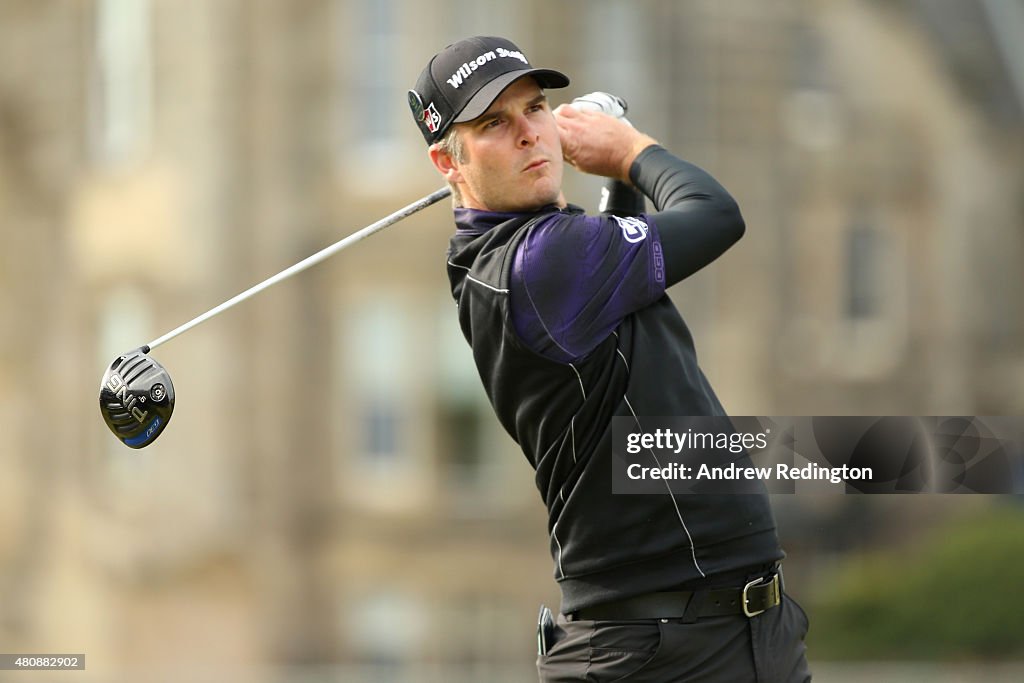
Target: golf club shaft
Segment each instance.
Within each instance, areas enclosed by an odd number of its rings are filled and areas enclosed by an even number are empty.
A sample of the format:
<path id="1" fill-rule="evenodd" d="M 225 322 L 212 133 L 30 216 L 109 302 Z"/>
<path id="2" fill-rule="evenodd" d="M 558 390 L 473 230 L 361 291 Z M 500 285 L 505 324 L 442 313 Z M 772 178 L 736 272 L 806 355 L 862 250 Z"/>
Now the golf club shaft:
<path id="1" fill-rule="evenodd" d="M 257 284 L 216 307 L 148 343 L 143 349 L 145 353 L 242 302 L 260 292 L 326 259 L 349 246 L 449 196 L 451 192 L 450 187 L 444 187 L 376 222 L 346 237 L 273 276 Z"/>

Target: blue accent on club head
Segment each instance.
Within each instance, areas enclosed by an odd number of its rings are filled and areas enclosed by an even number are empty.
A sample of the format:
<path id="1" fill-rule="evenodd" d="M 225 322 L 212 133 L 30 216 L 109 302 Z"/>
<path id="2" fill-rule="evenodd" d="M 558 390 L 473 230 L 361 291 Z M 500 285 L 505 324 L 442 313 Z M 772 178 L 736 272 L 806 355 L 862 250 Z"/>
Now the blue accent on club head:
<path id="1" fill-rule="evenodd" d="M 131 447 L 141 446 L 148 442 L 159 430 L 162 421 L 158 415 L 146 428 L 142 433 L 130 439 L 125 440 L 124 443 Z"/>

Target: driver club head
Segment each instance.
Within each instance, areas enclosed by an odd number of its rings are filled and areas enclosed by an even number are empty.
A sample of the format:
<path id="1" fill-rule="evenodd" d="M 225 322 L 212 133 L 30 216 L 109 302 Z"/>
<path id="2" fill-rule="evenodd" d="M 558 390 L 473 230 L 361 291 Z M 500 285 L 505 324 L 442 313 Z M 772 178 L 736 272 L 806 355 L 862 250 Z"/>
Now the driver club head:
<path id="1" fill-rule="evenodd" d="M 173 411 L 175 399 L 173 384 L 165 368 L 154 359 L 147 355 L 149 347 L 141 347 L 121 355 L 110 364 L 102 379 L 99 397 L 100 410 L 107 426 L 118 439 L 131 448 L 142 448 L 153 442 L 162 432 L 168 423 Z"/>

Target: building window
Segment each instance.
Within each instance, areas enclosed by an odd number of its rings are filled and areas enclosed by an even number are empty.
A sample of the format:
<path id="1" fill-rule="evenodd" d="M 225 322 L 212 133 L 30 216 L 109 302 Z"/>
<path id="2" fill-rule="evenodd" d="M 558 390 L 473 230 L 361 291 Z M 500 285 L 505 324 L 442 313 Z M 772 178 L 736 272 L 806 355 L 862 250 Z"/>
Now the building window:
<path id="1" fill-rule="evenodd" d="M 340 306 L 337 321 L 334 393 L 338 415 L 331 423 L 342 497 L 358 506 L 382 512 L 400 513 L 419 507 L 431 492 L 430 473 L 425 466 L 429 461 L 429 434 L 424 434 L 422 398 L 417 377 L 422 369 L 416 358 L 418 351 L 418 314 L 406 295 L 377 292 L 370 295 L 355 295 Z"/>
<path id="2" fill-rule="evenodd" d="M 147 151 L 151 133 L 152 101 L 152 59 L 150 6 L 148 0 L 96 0 L 94 65 L 91 83 L 91 108 L 90 151 L 96 163 L 106 166 L 121 166 L 138 160 Z"/>
<path id="3" fill-rule="evenodd" d="M 846 281 L 845 286 L 845 315 L 851 320 L 868 320 L 881 314 L 883 301 L 883 273 L 879 271 L 882 257 L 882 238 L 878 231 L 862 222 L 855 222 L 846 233 L 845 260 Z"/>
<path id="4" fill-rule="evenodd" d="M 489 460 L 485 443 L 485 420 L 495 420 L 487 401 L 473 359 L 472 352 L 461 332 L 457 318 L 457 308 L 452 305 L 450 297 L 445 296 L 439 314 L 437 423 L 436 427 L 438 452 L 444 477 L 458 489 L 465 490 L 465 485 L 485 486 L 488 474 L 487 467 Z"/>
<path id="5" fill-rule="evenodd" d="M 381 113 L 395 109 L 395 92 L 401 92 L 396 81 L 398 70 L 396 45 L 400 44 L 396 22 L 397 11 L 393 0 L 372 0 L 362 3 L 362 28 L 363 52 L 368 68 L 359 70 L 358 85 L 364 104 L 359 130 L 371 139 L 388 140 L 395 136 L 394 118 Z"/>
<path id="6" fill-rule="evenodd" d="M 382 295 L 360 301 L 349 309 L 341 323 L 343 334 L 340 347 L 343 355 L 339 385 L 352 402 L 356 433 L 348 442 L 358 448 L 358 457 L 369 467 L 400 467 L 406 448 L 404 406 L 409 393 L 410 371 L 405 343 L 409 337 L 408 320 L 404 314 L 406 307 L 397 297 Z"/>
<path id="7" fill-rule="evenodd" d="M 836 373 L 849 379 L 873 379 L 890 374 L 903 358 L 907 346 L 909 301 L 906 247 L 902 235 L 884 221 L 886 214 L 882 208 L 857 206 L 853 209 L 841 242 L 840 267 L 836 277 L 837 302 L 835 336 L 830 355 L 832 368 Z"/>
<path id="8" fill-rule="evenodd" d="M 360 160 L 364 173 L 368 164 L 382 167 L 399 154 L 400 114 L 408 116 L 404 93 L 411 85 L 403 82 L 400 55 L 404 42 L 399 21 L 402 15 L 395 0 L 361 0 L 357 2 L 337 0 L 335 14 L 337 22 L 339 73 L 338 114 L 343 156 L 342 165 L 347 166 L 354 156 Z"/>
<path id="9" fill-rule="evenodd" d="M 455 401 L 441 400 L 438 410 L 439 451 L 450 473 L 460 483 L 477 484 L 480 479 L 484 463 L 483 458 L 481 412 L 479 404 L 473 401 Z"/>
<path id="10" fill-rule="evenodd" d="M 405 593 L 390 592 L 385 590 L 368 592 L 355 597 L 341 606 L 341 620 L 345 628 L 346 641 L 351 649 L 351 657 L 367 677 L 360 680 L 385 681 L 408 680 L 414 676 L 413 670 L 418 659 L 422 657 L 423 645 L 426 637 L 429 612 L 416 596 Z"/>
<path id="11" fill-rule="evenodd" d="M 583 88 L 579 95 L 595 90 L 606 91 L 621 97 L 626 101 L 628 109 L 627 118 L 644 129 L 644 122 L 657 123 L 656 116 L 664 89 L 653 83 L 651 75 L 653 69 L 661 68 L 649 57 L 648 50 L 652 48 L 651 26 L 644 24 L 649 19 L 642 4 L 615 0 L 591 0 L 578 20 L 582 35 L 588 36 L 574 64 L 554 65 L 556 69 L 578 69 L 579 78 L 568 72 L 573 81 L 572 87 Z M 586 206 L 596 206 L 605 179 L 589 174 L 573 174 L 566 179 L 574 185 L 571 190 L 573 195 L 588 198 Z M 553 102 L 557 102 L 566 96 L 560 93 L 554 95 Z"/>
<path id="12" fill-rule="evenodd" d="M 460 330 L 456 307 L 449 296 L 443 296 L 435 320 L 437 327 L 435 366 L 433 428 L 438 487 L 448 514 L 458 518 L 476 518 L 505 515 L 518 506 L 533 506 L 533 473 L 520 448 L 501 426 L 486 395 L 470 348 Z"/>
<path id="13" fill-rule="evenodd" d="M 828 58 L 828 54 L 820 34 L 815 28 L 801 22 L 793 25 L 790 40 L 790 70 L 793 88 L 784 98 L 782 116 L 786 133 L 793 143 L 809 150 L 826 151 L 833 149 L 841 143 L 844 135 L 845 117 L 841 102 L 835 94 L 834 77 Z"/>
<path id="14" fill-rule="evenodd" d="M 586 25 L 586 35 L 596 38 L 585 41 L 586 49 L 585 64 L 589 73 L 587 80 L 599 85 L 601 89 L 625 98 L 631 109 L 638 112 L 646 112 L 645 119 L 653 110 L 652 97 L 656 96 L 657 88 L 651 86 L 650 74 L 652 67 L 647 51 L 650 40 L 643 7 L 633 3 L 626 3 L 615 0 L 598 0 L 588 4 L 583 20 Z"/>
<path id="15" fill-rule="evenodd" d="M 399 447 L 398 434 L 401 427 L 401 419 L 394 405 L 378 398 L 369 398 L 362 407 L 361 430 L 363 441 L 361 452 L 369 459 L 377 460 L 395 457 L 398 453 Z"/>

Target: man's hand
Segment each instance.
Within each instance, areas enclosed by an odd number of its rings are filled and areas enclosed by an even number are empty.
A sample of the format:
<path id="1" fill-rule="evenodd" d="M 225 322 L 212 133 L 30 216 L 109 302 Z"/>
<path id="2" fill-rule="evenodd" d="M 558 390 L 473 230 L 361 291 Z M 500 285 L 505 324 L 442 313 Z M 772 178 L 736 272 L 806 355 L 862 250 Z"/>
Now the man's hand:
<path id="1" fill-rule="evenodd" d="M 581 172 L 617 179 L 630 184 L 629 170 L 637 155 L 645 148 L 658 142 L 649 136 L 639 132 L 627 123 L 603 113 L 578 110 L 569 105 L 563 104 L 553 111 L 559 131 L 564 159 Z"/>

